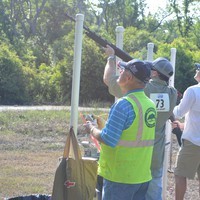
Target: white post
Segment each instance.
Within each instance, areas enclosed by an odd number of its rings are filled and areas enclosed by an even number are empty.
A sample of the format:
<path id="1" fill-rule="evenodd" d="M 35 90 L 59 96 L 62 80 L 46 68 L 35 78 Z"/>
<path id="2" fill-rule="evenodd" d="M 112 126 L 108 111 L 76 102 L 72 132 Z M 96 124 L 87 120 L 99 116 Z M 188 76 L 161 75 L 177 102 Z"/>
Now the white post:
<path id="1" fill-rule="evenodd" d="M 123 49 L 123 34 L 125 29 L 123 29 L 125 28 L 121 26 L 117 26 L 115 30 L 116 32 L 116 46 L 121 49 Z M 116 75 L 119 75 L 119 71 L 116 65 Z M 122 60 L 118 57 L 116 57 L 116 63 L 120 60 Z"/>
<path id="2" fill-rule="evenodd" d="M 147 60 L 149 61 L 153 61 L 153 55 L 154 43 L 148 43 L 147 46 Z"/>
<path id="3" fill-rule="evenodd" d="M 123 49 L 123 34 L 125 29 L 123 29 L 125 28 L 121 26 L 117 26 L 115 30 L 116 32 L 116 46 L 121 49 Z M 120 57 L 116 57 L 116 75 L 119 75 L 119 71 L 117 66 L 117 62 L 122 59 L 118 58 Z M 117 99 L 117 97 L 115 97 L 115 102 Z"/>
<path id="4" fill-rule="evenodd" d="M 174 87 L 174 81 L 175 73 L 175 69 L 176 55 L 176 48 L 171 48 L 171 59 L 170 60 L 173 67 L 174 73 L 172 77 L 170 78 L 169 83 L 170 86 Z"/>
<path id="5" fill-rule="evenodd" d="M 71 109 L 70 126 L 73 126 L 74 130 L 74 132 L 77 136 L 78 118 L 78 110 L 79 100 L 80 82 L 80 76 L 81 62 L 82 44 L 83 27 L 84 15 L 82 14 L 78 14 L 76 15 L 75 32 L 74 51 L 73 69 L 72 88 L 71 105 Z"/>
<path id="6" fill-rule="evenodd" d="M 166 200 L 167 181 L 167 177 L 168 165 L 169 161 L 170 151 L 172 147 L 171 140 L 171 133 L 172 135 L 171 125 L 169 121 L 167 121 L 166 124 L 166 129 L 165 133 L 166 137 L 165 154 L 163 172 L 163 192 L 162 197 L 163 195 L 163 200 Z M 174 83 L 175 69 L 176 53 L 176 48 L 171 48 L 171 58 L 170 60 L 173 67 L 173 69 L 174 73 L 172 77 L 170 77 L 169 82 L 169 86 L 170 86 L 174 87 Z"/>

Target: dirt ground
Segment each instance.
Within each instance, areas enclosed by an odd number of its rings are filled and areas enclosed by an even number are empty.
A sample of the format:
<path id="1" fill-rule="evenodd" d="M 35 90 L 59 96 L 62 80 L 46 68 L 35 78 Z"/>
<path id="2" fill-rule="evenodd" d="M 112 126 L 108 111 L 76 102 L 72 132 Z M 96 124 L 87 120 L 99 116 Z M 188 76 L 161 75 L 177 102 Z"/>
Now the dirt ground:
<path id="1" fill-rule="evenodd" d="M 167 186 L 166 195 L 166 199 L 163 200 L 174 200 L 175 190 L 175 183 L 174 174 L 169 172 L 171 171 L 173 172 L 175 164 L 175 162 L 178 150 L 179 150 L 179 147 L 177 141 L 175 137 L 176 136 L 172 134 L 172 148 L 171 155 L 169 155 L 169 164 L 167 176 Z M 200 199 L 199 194 L 199 182 L 197 179 L 197 177 L 195 177 L 195 180 L 188 180 L 187 183 L 188 186 L 187 189 L 185 196 L 185 200 L 198 200 Z"/>

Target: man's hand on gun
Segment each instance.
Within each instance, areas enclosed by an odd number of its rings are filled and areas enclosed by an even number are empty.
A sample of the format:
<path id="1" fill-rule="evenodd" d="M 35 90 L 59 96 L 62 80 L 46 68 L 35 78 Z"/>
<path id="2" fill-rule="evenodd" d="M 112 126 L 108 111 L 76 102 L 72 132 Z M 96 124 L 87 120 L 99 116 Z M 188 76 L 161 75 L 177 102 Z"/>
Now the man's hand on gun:
<path id="1" fill-rule="evenodd" d="M 83 124 L 86 130 L 86 132 L 90 134 L 92 131 L 92 130 L 95 126 L 95 124 L 90 121 L 87 121 L 87 122 Z"/>
<path id="2" fill-rule="evenodd" d="M 94 117 L 97 121 L 97 128 L 101 130 L 102 129 L 104 128 L 105 124 L 105 120 L 100 116 L 94 115 Z"/>
<path id="3" fill-rule="evenodd" d="M 115 55 L 115 51 L 114 50 L 111 46 L 107 45 L 106 46 L 104 49 L 105 53 L 108 57 L 110 56 L 114 56 Z"/>
<path id="4" fill-rule="evenodd" d="M 84 126 L 87 132 L 90 133 L 91 133 L 91 130 L 95 127 L 100 130 L 103 129 L 104 125 L 105 127 L 105 121 L 102 117 L 95 115 L 93 115 L 93 117 L 96 121 L 87 120 L 87 118 L 84 122 Z"/>
<path id="5" fill-rule="evenodd" d="M 100 136 L 101 129 L 105 126 L 105 121 L 102 117 L 94 115 L 88 115 L 90 116 L 89 118 L 91 119 L 89 119 L 82 114 L 81 113 L 81 117 L 82 119 L 84 124 L 83 125 L 85 129 L 86 132 L 90 134 L 90 136 L 99 152 L 100 152 L 101 148 L 99 144 L 99 142 L 103 142 Z M 96 129 L 96 133 L 94 133 L 94 129 Z"/>

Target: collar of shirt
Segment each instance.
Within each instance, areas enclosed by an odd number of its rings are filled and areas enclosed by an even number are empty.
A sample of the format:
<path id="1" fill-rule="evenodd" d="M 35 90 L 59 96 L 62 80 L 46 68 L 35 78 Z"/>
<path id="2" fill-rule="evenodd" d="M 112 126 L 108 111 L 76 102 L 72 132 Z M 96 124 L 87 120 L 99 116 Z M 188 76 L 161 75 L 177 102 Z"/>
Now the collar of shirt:
<path id="1" fill-rule="evenodd" d="M 156 83 L 162 85 L 168 85 L 166 81 L 162 80 L 157 77 L 152 77 L 154 78 L 151 78 L 149 82 L 152 83 Z M 147 82 L 147 84 L 148 84 L 148 83 Z"/>
<path id="2" fill-rule="evenodd" d="M 133 89 L 135 90 L 131 90 L 127 92 L 124 96 L 126 96 L 131 93 L 145 91 L 142 89 Z"/>

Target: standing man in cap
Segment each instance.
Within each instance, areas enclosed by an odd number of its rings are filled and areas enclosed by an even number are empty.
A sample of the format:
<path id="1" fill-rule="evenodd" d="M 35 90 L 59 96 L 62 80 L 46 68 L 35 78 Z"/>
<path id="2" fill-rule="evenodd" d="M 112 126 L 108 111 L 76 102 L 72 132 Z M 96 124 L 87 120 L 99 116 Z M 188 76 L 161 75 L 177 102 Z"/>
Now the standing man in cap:
<path id="1" fill-rule="evenodd" d="M 103 178 L 103 189 L 102 200 L 145 200 L 145 195 L 148 188 L 149 182 L 152 178 L 151 173 L 151 162 L 155 135 L 156 109 L 154 102 L 149 99 L 144 93 L 144 87 L 149 80 L 151 71 L 150 72 L 149 64 L 139 60 L 133 60 L 127 63 L 121 62 L 117 65 L 120 69 L 120 74 L 117 80 L 117 82 L 124 96 L 116 101 L 111 108 L 108 119 L 104 128 L 100 130 L 94 126 L 91 122 L 85 123 L 86 131 L 91 133 L 101 144 L 101 149 L 98 174 Z"/>
<path id="2" fill-rule="evenodd" d="M 175 118 L 180 119 L 185 117 L 182 138 L 182 145 L 179 152 L 174 173 L 175 175 L 175 200 L 183 200 L 186 191 L 187 185 L 186 179 L 194 179 L 197 172 L 199 181 L 200 179 L 200 133 L 199 129 L 200 119 L 200 64 L 195 64 L 196 68 L 196 73 L 194 77 L 198 84 L 188 87 L 184 93 L 179 105 L 174 108 L 174 112 Z M 181 129 L 182 125 L 179 121 L 175 121 L 173 124 L 175 128 L 177 124 Z M 199 186 L 200 189 L 200 183 Z"/>
<path id="3" fill-rule="evenodd" d="M 153 100 L 155 104 L 157 109 L 158 115 L 156 123 L 155 136 L 155 140 L 152 161 L 151 169 L 153 178 L 150 182 L 146 197 L 147 200 L 162 200 L 162 181 L 163 167 L 165 148 L 165 132 L 166 122 L 173 113 L 173 109 L 176 105 L 177 97 L 177 90 L 174 88 L 168 85 L 169 78 L 173 75 L 173 68 L 171 64 L 167 59 L 163 58 L 158 58 L 152 62 L 151 73 L 151 79 L 146 85 L 144 89 L 145 94 L 151 99 Z M 108 87 L 110 94 L 111 94 L 118 98 L 122 96 L 122 92 L 117 83 L 116 69 L 115 64 L 115 53 L 113 48 L 108 45 L 105 49 L 105 53 L 107 54 L 108 58 L 107 64 L 106 64 L 103 78 L 104 82 Z"/>

